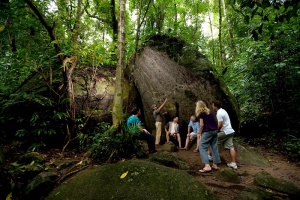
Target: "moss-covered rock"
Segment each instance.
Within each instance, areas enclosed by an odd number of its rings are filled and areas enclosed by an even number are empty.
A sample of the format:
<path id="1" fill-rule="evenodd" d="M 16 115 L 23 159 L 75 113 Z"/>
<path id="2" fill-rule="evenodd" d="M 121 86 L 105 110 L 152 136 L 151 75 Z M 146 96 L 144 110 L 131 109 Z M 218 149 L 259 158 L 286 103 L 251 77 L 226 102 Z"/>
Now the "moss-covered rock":
<path id="1" fill-rule="evenodd" d="M 18 177 L 18 181 L 25 183 L 29 180 L 33 179 L 36 176 L 44 170 L 43 166 L 37 163 L 33 163 L 35 164 L 19 166 L 13 173 L 14 173 L 14 176 Z"/>
<path id="2" fill-rule="evenodd" d="M 267 158 L 266 158 L 262 155 L 256 151 L 245 147 L 237 143 L 235 143 L 235 147 L 237 151 L 237 158 L 239 163 L 247 165 L 252 165 L 260 167 L 265 167 L 270 166 L 270 163 Z"/>
<path id="3" fill-rule="evenodd" d="M 53 184 L 54 186 L 55 181 L 58 177 L 59 176 L 55 173 L 51 172 L 42 172 L 30 181 L 27 186 L 25 190 L 26 199 L 40 199 L 40 197 L 44 196 L 47 192 L 51 191 Z"/>
<path id="4" fill-rule="evenodd" d="M 37 152 L 29 152 L 31 153 L 27 153 L 23 155 L 18 159 L 18 163 L 23 164 L 29 164 L 33 162 L 34 161 L 36 163 L 43 163 L 45 162 L 45 158 L 40 154 Z"/>
<path id="5" fill-rule="evenodd" d="M 175 169 L 170 168 L 146 161 L 136 160 L 131 160 L 103 166 L 95 166 L 79 173 L 69 180 L 63 183 L 53 191 L 46 199 L 51 200 L 70 199 L 74 200 L 79 199 L 122 199 L 139 200 L 141 199 L 148 200 L 165 199 L 163 200 L 190 199 L 195 199 L 199 200 L 204 199 L 217 199 L 217 197 L 200 182 L 185 172 Z M 122 180 L 121 175 L 126 172 L 128 172 L 127 176 L 125 176 Z"/>
<path id="6" fill-rule="evenodd" d="M 218 178 L 220 180 L 233 183 L 238 183 L 240 182 L 239 178 L 238 173 L 233 170 L 225 169 L 219 169 L 215 175 L 217 179 Z"/>
<path id="7" fill-rule="evenodd" d="M 164 165 L 164 166 L 176 168 L 184 170 L 189 170 L 193 168 L 188 164 L 188 163 L 183 160 L 179 158 L 179 156 L 175 153 L 162 152 L 162 153 L 153 154 L 149 156 L 149 160 L 152 162 L 153 162 Z"/>
<path id="8" fill-rule="evenodd" d="M 178 149 L 176 145 L 174 143 L 170 142 L 171 143 L 166 143 L 162 145 L 160 149 L 163 151 L 172 152 L 174 152 L 178 150 Z"/>
<path id="9" fill-rule="evenodd" d="M 59 170 L 64 169 L 73 165 L 77 164 L 79 161 L 80 160 L 55 160 L 52 165 L 53 165 Z"/>
<path id="10" fill-rule="evenodd" d="M 290 182 L 280 179 L 276 178 L 272 176 L 266 172 L 260 172 L 256 174 L 254 179 L 255 183 L 266 188 L 270 188 L 270 189 L 278 191 L 284 193 L 288 194 L 291 199 L 300 199 L 300 189 L 299 185 L 293 184 L 295 183 Z"/>
<path id="11" fill-rule="evenodd" d="M 263 190 L 256 187 L 250 187 L 248 188 L 247 188 L 243 191 L 240 194 L 237 198 L 236 200 L 282 200 L 287 198 L 285 198 L 279 196 L 275 196 L 277 195 L 271 192 L 266 191 L 268 190 Z"/>

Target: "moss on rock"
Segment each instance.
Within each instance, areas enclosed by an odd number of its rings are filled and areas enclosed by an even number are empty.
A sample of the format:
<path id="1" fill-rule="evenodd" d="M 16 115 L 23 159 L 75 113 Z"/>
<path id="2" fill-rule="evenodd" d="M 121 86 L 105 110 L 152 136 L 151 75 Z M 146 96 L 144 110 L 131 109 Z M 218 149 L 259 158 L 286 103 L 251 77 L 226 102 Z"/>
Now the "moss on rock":
<path id="1" fill-rule="evenodd" d="M 278 200 L 287 199 L 282 197 L 276 196 L 276 194 L 269 192 L 265 190 L 262 190 L 256 187 L 249 187 L 240 193 L 236 200 Z"/>
<path id="2" fill-rule="evenodd" d="M 297 185 L 291 182 L 286 181 L 281 179 L 276 178 L 272 176 L 266 172 L 260 172 L 256 174 L 254 179 L 255 183 L 261 186 L 268 188 L 284 193 L 288 194 L 291 199 L 300 199 L 300 187 Z"/>
<path id="3" fill-rule="evenodd" d="M 163 199 L 166 200 L 170 199 L 174 200 L 179 199 L 195 199 L 199 200 L 204 199 L 218 199 L 215 195 L 202 184 L 186 172 L 158 165 L 147 161 L 135 160 L 129 160 L 131 161 L 120 162 L 115 164 L 111 164 L 103 166 L 95 166 L 79 173 L 71 179 L 63 183 L 53 191 L 47 199 L 49 200 L 53 199 L 57 200 L 62 199 L 70 199 L 74 200 L 79 199 L 123 199 L 138 200 L 142 199 L 147 200 Z M 125 178 L 121 179 L 120 176 L 127 171 L 129 172 Z"/>
<path id="4" fill-rule="evenodd" d="M 166 143 L 161 146 L 161 150 L 163 151 L 174 152 L 178 150 L 177 146 L 173 143 L 171 141 L 170 143 Z"/>
<path id="5" fill-rule="evenodd" d="M 218 178 L 220 180 L 233 183 L 239 183 L 240 181 L 238 175 L 238 173 L 230 169 L 231 170 L 225 169 L 219 169 L 216 174 L 216 178 Z"/>
<path id="6" fill-rule="evenodd" d="M 29 164 L 33 162 L 34 161 L 36 163 L 43 163 L 45 162 L 45 158 L 40 154 L 37 152 L 29 152 L 31 153 L 27 153 L 23 155 L 18 159 L 18 163 L 25 164 Z"/>
<path id="7" fill-rule="evenodd" d="M 238 155 L 238 159 L 239 163 L 248 165 L 252 165 L 260 167 L 265 167 L 270 166 L 270 163 L 267 158 L 266 158 L 259 153 L 253 150 L 246 148 L 243 146 L 237 143 L 235 143 L 235 148 L 237 149 Z"/>
<path id="8" fill-rule="evenodd" d="M 188 164 L 188 163 L 181 159 L 179 157 L 176 153 L 172 153 L 164 152 L 162 153 L 154 154 L 150 155 L 149 159 L 152 163 L 153 162 L 164 165 L 168 167 L 171 167 L 180 169 L 185 170 L 189 170 L 193 168 Z"/>

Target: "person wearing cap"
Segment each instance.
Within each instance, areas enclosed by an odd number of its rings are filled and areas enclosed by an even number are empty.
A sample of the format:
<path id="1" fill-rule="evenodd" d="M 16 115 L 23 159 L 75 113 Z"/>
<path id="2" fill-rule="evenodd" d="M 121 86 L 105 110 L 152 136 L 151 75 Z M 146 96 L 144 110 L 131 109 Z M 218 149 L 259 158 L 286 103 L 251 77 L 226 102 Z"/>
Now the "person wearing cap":
<path id="1" fill-rule="evenodd" d="M 160 141 L 161 134 L 162 130 L 162 115 L 166 114 L 166 112 L 162 114 L 161 115 L 161 110 L 165 105 L 167 103 L 168 99 L 166 98 L 164 102 L 163 102 L 158 108 L 156 104 L 152 105 L 153 115 L 153 116 L 155 120 L 156 133 L 156 137 L 155 144 L 158 145 L 159 145 Z"/>

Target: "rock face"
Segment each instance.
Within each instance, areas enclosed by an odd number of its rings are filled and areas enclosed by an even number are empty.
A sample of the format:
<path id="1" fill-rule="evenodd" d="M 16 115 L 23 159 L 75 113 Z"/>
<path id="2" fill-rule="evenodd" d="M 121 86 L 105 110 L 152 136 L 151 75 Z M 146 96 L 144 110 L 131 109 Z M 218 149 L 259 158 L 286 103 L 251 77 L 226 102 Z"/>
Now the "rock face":
<path id="1" fill-rule="evenodd" d="M 229 113 L 233 127 L 238 130 L 239 118 L 238 108 L 236 101 L 230 93 L 220 77 L 218 77 L 210 62 L 196 50 L 190 48 L 179 40 L 169 38 L 169 37 L 158 36 L 154 39 L 162 43 L 154 42 L 144 48 L 137 56 L 135 66 L 132 63 L 132 75 L 136 86 L 140 94 L 143 106 L 145 121 L 146 125 L 152 129 L 155 129 L 154 124 L 155 122 L 152 113 L 151 104 L 161 104 L 166 97 L 169 100 L 164 109 L 172 116 L 179 116 L 179 124 L 186 127 L 190 117 L 195 111 L 195 104 L 197 100 L 201 100 L 205 102 L 210 109 L 213 100 L 218 100 L 222 101 L 224 109 Z"/>
<path id="2" fill-rule="evenodd" d="M 50 195 L 46 199 L 50 200 L 53 199 L 57 200 L 64 199 L 84 199 L 88 200 L 93 199 L 123 199 L 138 200 L 142 199 L 146 200 L 161 199 L 195 199 L 200 200 L 209 199 L 211 200 L 218 199 L 215 195 L 200 182 L 186 172 L 145 161 L 133 160 L 102 166 L 97 166 L 83 171 L 77 174 L 71 179 L 65 182 L 52 191 Z M 125 178 L 120 176 L 126 173 Z"/>

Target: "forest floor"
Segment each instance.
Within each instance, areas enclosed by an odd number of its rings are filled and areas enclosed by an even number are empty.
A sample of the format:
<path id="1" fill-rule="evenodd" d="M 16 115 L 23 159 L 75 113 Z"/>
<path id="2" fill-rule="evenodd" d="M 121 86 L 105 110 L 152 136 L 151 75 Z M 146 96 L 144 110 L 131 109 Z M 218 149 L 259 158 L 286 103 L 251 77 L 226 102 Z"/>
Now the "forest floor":
<path id="1" fill-rule="evenodd" d="M 281 155 L 270 149 L 266 149 L 262 147 L 252 147 L 248 146 L 246 147 L 254 150 L 269 160 L 270 164 L 269 166 L 261 167 L 250 165 L 245 165 L 238 163 L 238 169 L 234 170 L 239 174 L 240 179 L 240 183 L 232 183 L 218 180 L 215 176 L 216 171 L 213 171 L 210 173 L 201 174 L 196 172 L 205 166 L 201 163 L 201 159 L 199 153 L 193 153 L 194 147 L 193 145 L 189 150 L 180 150 L 176 152 L 179 157 L 184 160 L 188 163 L 195 169 L 196 173 L 192 173 L 194 177 L 205 185 L 222 200 L 229 200 L 236 199 L 241 192 L 246 188 L 253 186 L 255 186 L 254 177 L 257 173 L 263 171 L 268 173 L 274 177 L 285 180 L 291 181 L 295 183 L 300 186 L 300 165 L 294 162 L 289 161 L 285 156 Z M 88 157 L 87 156 L 86 152 L 78 152 L 78 150 L 70 150 L 66 152 L 62 159 L 61 151 L 58 149 L 54 149 L 42 153 L 46 158 L 46 162 L 50 162 L 53 160 L 64 160 L 73 159 L 78 161 L 83 160 Z M 222 150 L 220 152 L 221 159 L 222 158 L 229 162 L 230 159 L 228 151 Z M 221 169 L 231 169 L 223 162 L 217 166 Z M 7 146 L 3 146 L 4 151 L 10 147 Z M 157 148 L 159 154 L 161 152 L 160 147 Z M 88 166 L 94 162 L 89 162 Z M 14 159 L 10 160 L 12 163 Z"/>
<path id="2" fill-rule="evenodd" d="M 210 189 L 222 200 L 231 200 L 236 198 L 244 189 L 255 185 L 254 180 L 254 176 L 259 172 L 263 171 L 268 173 L 277 178 L 294 182 L 300 186 L 300 167 L 297 163 L 291 162 L 284 156 L 266 149 L 262 148 L 255 147 L 256 151 L 268 159 L 270 163 L 270 166 L 264 167 L 259 167 L 251 165 L 243 165 L 238 163 L 238 168 L 236 171 L 241 177 L 239 184 L 226 182 L 218 180 L 213 174 L 217 172 L 212 170 L 212 173 L 207 173 L 203 174 L 197 173 L 193 176 L 207 186 Z M 194 147 L 193 147 L 188 150 L 179 150 L 177 153 L 179 157 L 187 162 L 192 165 L 197 172 L 205 166 L 201 163 L 201 159 L 199 153 L 193 153 Z M 230 161 L 229 153 L 226 151 L 221 151 L 220 154 L 221 157 L 225 157 L 228 162 Z M 224 162 L 218 165 L 220 169 L 224 168 L 231 169 Z"/>

